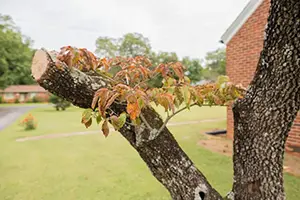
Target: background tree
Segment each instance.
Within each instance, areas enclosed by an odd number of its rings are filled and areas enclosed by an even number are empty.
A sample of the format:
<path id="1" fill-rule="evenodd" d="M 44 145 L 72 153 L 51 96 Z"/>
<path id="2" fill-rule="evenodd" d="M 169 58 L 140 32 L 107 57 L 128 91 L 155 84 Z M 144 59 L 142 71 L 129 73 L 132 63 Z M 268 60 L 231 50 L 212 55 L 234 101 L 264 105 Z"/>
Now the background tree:
<path id="1" fill-rule="evenodd" d="M 161 63 L 166 63 L 175 62 L 179 61 L 179 59 L 176 53 L 174 52 L 161 52 L 155 53 L 157 52 L 152 52 L 150 56 L 150 60 L 151 60 L 153 65 L 155 66 Z"/>
<path id="2" fill-rule="evenodd" d="M 124 37 L 119 38 L 99 37 L 96 41 L 96 53 L 101 57 L 114 57 L 119 56 L 128 57 L 132 57 L 140 55 L 146 56 L 150 56 L 151 51 L 151 47 L 148 38 L 144 37 L 142 34 L 138 33 L 128 33 L 123 36 Z"/>
<path id="3" fill-rule="evenodd" d="M 134 57 L 140 55 L 147 56 L 151 61 L 154 67 L 160 63 L 165 63 L 176 62 L 180 60 L 175 52 L 157 52 L 151 51 L 150 41 L 140 33 L 126 33 L 123 37 L 119 38 L 99 37 L 96 41 L 96 52 L 98 56 L 103 57 L 109 58 L 113 58 L 117 56 L 130 57 Z M 187 69 L 187 75 L 193 83 L 195 83 L 203 79 L 202 72 L 202 67 L 199 59 L 190 59 L 189 57 L 185 57 L 182 61 Z M 149 84 L 153 87 L 162 87 L 161 83 L 162 77 L 158 76 L 149 81 Z M 110 72 L 113 74 L 117 73 L 121 69 L 115 68 Z"/>
<path id="4" fill-rule="evenodd" d="M 217 77 L 221 75 L 225 75 L 226 73 L 226 53 L 224 48 L 223 48 L 210 52 L 208 52 L 205 58 L 205 67 L 203 70 L 203 78 L 207 80 L 211 80 L 213 81 L 217 80 Z"/>
<path id="5" fill-rule="evenodd" d="M 101 57 L 111 57 L 109 58 L 116 57 L 118 55 L 120 55 L 119 51 L 119 47 L 117 39 L 106 37 L 99 37 L 96 41 L 96 53 Z"/>
<path id="6" fill-rule="evenodd" d="M 149 56 L 151 51 L 151 47 L 148 38 L 144 37 L 142 34 L 138 33 L 129 33 L 125 35 L 124 35 L 122 40 L 121 41 L 119 49 L 120 53 L 121 56 L 126 57 L 133 57 L 141 55 L 142 56 Z"/>
<path id="7" fill-rule="evenodd" d="M 9 85 L 18 84 L 30 84 L 35 83 L 31 76 L 30 67 L 31 61 L 34 51 L 30 48 L 32 41 L 27 37 L 22 35 L 19 29 L 15 25 L 11 17 L 6 15 L 0 15 L 0 88 L 3 88 Z"/>
<path id="8" fill-rule="evenodd" d="M 203 79 L 203 68 L 199 59 L 191 59 L 188 57 L 184 57 L 182 60 L 183 65 L 187 67 L 187 70 L 186 75 L 188 76 L 192 83 L 196 83 Z"/>

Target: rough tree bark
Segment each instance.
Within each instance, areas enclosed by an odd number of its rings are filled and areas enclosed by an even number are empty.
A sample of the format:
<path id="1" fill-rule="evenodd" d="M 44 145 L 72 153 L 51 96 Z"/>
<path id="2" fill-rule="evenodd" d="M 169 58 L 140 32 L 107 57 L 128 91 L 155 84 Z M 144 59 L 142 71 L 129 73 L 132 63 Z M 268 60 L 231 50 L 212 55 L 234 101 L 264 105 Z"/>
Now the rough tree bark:
<path id="1" fill-rule="evenodd" d="M 233 106 L 234 120 L 234 178 L 233 191 L 236 200 L 245 199 L 249 200 L 268 199 L 285 199 L 283 183 L 283 162 L 285 143 L 287 137 L 293 121 L 300 107 L 300 0 L 272 0 L 270 14 L 266 31 L 264 46 L 255 76 L 244 98 L 237 101 Z"/>
<path id="2" fill-rule="evenodd" d="M 129 142 L 145 162 L 154 176 L 167 188 L 173 200 L 192 200 L 190 199 L 200 200 L 204 199 L 209 200 L 218 200 L 223 198 L 212 188 L 202 173 L 196 168 L 194 164 L 183 151 L 167 128 L 164 128 L 162 132 L 156 137 L 153 136 L 143 123 L 138 129 L 128 123 L 121 128 L 120 132 Z M 32 74 L 39 84 L 47 90 L 65 99 L 82 108 L 90 108 L 94 94 L 100 87 L 109 87 L 109 81 L 102 77 L 84 73 L 74 68 L 69 68 L 63 63 L 60 69 L 57 68 L 48 53 L 43 50 L 38 50 L 33 59 L 32 70 Z M 142 111 L 143 116 L 152 128 L 158 130 L 163 125 L 163 121 L 155 111 L 151 108 L 147 108 Z M 115 113 L 119 114 L 126 110 L 126 106 L 118 103 L 113 103 L 112 108 Z"/>
<path id="3" fill-rule="evenodd" d="M 234 176 L 233 191 L 235 200 L 278 199 L 285 199 L 282 170 L 285 141 L 292 123 L 300 106 L 300 15 L 300 0 L 272 0 L 270 13 L 264 46 L 255 76 L 245 97 L 235 102 L 233 109 L 235 122 L 234 151 Z M 154 176 L 168 189 L 172 198 L 177 200 L 187 200 L 198 199 L 213 200 L 222 199 L 220 195 L 212 188 L 203 175 L 183 151 L 167 128 L 166 128 L 155 138 L 143 124 L 139 128 L 126 124 L 120 131 L 145 162 Z M 33 76 L 42 87 L 82 108 L 90 108 L 95 91 L 102 87 L 109 87 L 109 81 L 102 77 L 91 75 L 63 65 L 61 69 L 57 69 L 51 59 L 45 51 L 40 50 L 36 52 L 33 62 L 32 69 Z M 153 129 L 159 129 L 163 122 L 153 109 L 147 108 L 141 112 Z M 114 112 L 119 113 L 125 111 L 125 106 L 115 102 L 112 107 Z"/>

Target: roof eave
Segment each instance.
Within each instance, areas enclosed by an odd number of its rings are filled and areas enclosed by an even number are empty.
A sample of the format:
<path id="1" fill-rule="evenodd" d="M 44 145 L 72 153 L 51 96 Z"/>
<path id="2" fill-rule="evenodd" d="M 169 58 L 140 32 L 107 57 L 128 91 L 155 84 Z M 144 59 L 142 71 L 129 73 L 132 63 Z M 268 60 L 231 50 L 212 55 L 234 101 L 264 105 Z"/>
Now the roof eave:
<path id="1" fill-rule="evenodd" d="M 229 27 L 226 31 L 221 37 L 221 42 L 225 44 L 229 44 L 228 43 L 232 38 L 239 30 L 248 19 L 256 10 L 261 4 L 264 0 L 250 0 L 249 2 L 243 10 L 238 16 L 235 20 Z"/>

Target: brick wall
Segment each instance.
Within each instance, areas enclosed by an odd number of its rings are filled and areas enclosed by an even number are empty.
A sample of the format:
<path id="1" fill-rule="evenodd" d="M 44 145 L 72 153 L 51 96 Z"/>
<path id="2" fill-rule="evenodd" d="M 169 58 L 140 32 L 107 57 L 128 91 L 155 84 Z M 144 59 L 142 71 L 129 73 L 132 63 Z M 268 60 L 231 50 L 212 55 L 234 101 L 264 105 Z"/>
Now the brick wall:
<path id="1" fill-rule="evenodd" d="M 269 14 L 270 0 L 265 0 L 257 9 L 241 28 L 233 37 L 227 45 L 226 50 L 226 61 L 227 65 L 226 70 L 227 75 L 229 76 L 232 82 L 236 83 L 240 83 L 244 86 L 247 86 L 253 78 L 260 54 L 263 47 L 264 32 L 267 20 Z M 299 151 L 300 153 L 300 116 L 298 116 L 290 133 L 287 143 L 290 150 Z M 228 107 L 227 112 L 227 125 L 228 137 L 233 138 L 233 115 L 230 107 Z"/>
<path id="2" fill-rule="evenodd" d="M 39 102 L 48 102 L 49 100 L 50 94 L 47 92 L 43 92 L 45 93 L 37 93 L 36 97 Z"/>

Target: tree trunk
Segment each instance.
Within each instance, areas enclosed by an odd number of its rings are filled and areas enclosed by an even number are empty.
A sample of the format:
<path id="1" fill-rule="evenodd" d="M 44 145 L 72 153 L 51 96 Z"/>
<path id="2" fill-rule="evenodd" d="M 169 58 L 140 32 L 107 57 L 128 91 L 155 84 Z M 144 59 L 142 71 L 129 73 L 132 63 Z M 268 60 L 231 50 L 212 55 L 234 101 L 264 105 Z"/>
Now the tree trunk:
<path id="1" fill-rule="evenodd" d="M 272 0 L 270 14 L 266 31 L 266 37 L 255 77 L 251 83 L 245 98 L 239 100 L 233 105 L 234 121 L 234 182 L 233 189 L 235 200 L 281 199 L 285 199 L 283 183 L 283 162 L 285 142 L 294 119 L 300 107 L 300 17 L 300 0 Z"/>
<path id="2" fill-rule="evenodd" d="M 128 123 L 121 128 L 120 132 L 129 142 L 145 162 L 154 176 L 168 189 L 172 198 L 178 200 L 215 200 L 222 199 L 220 195 L 212 188 L 203 175 L 183 151 L 167 128 L 165 128 L 156 138 L 146 127 L 143 123 L 138 128 Z M 90 108 L 94 94 L 100 87 L 109 87 L 109 81 L 102 77 L 86 74 L 74 68 L 70 68 L 62 63 L 62 67 L 58 69 L 47 52 L 40 50 L 36 52 L 33 60 L 32 71 L 34 77 L 41 86 L 60 97 L 65 99 L 82 108 Z M 147 108 L 142 111 L 144 117 L 153 130 L 158 130 L 163 125 L 163 121 L 155 111 L 151 108 Z M 126 110 L 126 106 L 115 102 L 112 106 L 113 111 L 119 114 Z"/>

